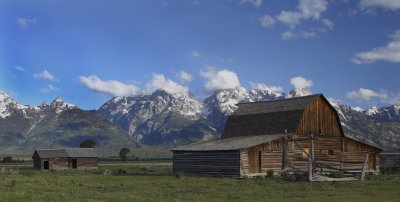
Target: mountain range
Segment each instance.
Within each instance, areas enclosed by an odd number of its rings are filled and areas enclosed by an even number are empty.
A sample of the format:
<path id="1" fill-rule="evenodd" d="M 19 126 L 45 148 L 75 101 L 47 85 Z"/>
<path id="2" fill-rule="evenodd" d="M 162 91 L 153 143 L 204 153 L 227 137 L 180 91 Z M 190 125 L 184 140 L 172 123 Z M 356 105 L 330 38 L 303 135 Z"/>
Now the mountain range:
<path id="1" fill-rule="evenodd" d="M 158 90 L 152 93 L 133 97 L 114 97 L 102 105 L 97 111 L 85 111 L 74 105 L 66 103 L 57 97 L 51 104 L 44 103 L 36 107 L 21 105 L 5 93 L 0 93 L 0 148 L 10 150 L 14 149 L 43 147 L 78 146 L 81 141 L 92 138 L 98 143 L 98 147 L 110 149 L 114 148 L 131 147 L 139 144 L 169 148 L 175 146 L 219 137 L 224 127 L 227 117 L 237 109 L 236 104 L 242 102 L 264 101 L 304 96 L 312 94 L 306 89 L 295 89 L 287 93 L 278 93 L 266 87 L 260 87 L 249 91 L 242 87 L 218 90 L 205 99 L 200 99 L 186 91 L 173 94 L 163 90 Z M 338 112 L 344 131 L 347 135 L 366 143 L 373 144 L 388 150 L 400 149 L 400 106 L 392 106 L 379 108 L 375 107 L 365 110 L 355 108 L 330 100 L 332 104 Z"/>

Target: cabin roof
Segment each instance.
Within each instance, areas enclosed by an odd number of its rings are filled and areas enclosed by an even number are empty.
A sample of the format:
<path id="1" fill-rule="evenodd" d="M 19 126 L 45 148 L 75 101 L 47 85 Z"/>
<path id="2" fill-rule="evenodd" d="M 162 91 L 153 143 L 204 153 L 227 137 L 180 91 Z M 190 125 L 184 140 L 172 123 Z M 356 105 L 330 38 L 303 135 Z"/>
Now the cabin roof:
<path id="1" fill-rule="evenodd" d="M 41 158 L 64 158 L 68 157 L 75 158 L 81 157 L 82 158 L 90 157 L 97 158 L 98 156 L 95 149 L 93 148 L 64 148 L 60 149 L 36 149 L 35 152 Z"/>
<path id="2" fill-rule="evenodd" d="M 238 150 L 248 148 L 269 142 L 269 141 L 278 139 L 282 138 L 286 134 L 276 134 L 272 135 L 268 134 L 269 135 L 248 136 L 244 136 L 228 138 L 222 138 L 214 139 L 206 141 L 182 146 L 172 149 L 172 151 L 219 151 Z"/>
<path id="3" fill-rule="evenodd" d="M 228 119 L 221 138 L 245 136 L 250 136 L 266 134 L 274 134 L 295 133 L 301 120 L 305 108 L 316 98 L 322 96 L 321 94 L 316 94 L 314 95 L 278 100 L 237 104 L 238 108 Z"/>
<path id="4" fill-rule="evenodd" d="M 255 102 L 241 103 L 237 104 L 238 108 L 231 116 L 236 116 L 254 114 L 272 113 L 276 112 L 293 111 L 303 110 L 317 97 L 319 97 L 323 95 L 321 94 L 315 94 L 307 96 L 291 98 L 277 100 L 265 101 Z"/>

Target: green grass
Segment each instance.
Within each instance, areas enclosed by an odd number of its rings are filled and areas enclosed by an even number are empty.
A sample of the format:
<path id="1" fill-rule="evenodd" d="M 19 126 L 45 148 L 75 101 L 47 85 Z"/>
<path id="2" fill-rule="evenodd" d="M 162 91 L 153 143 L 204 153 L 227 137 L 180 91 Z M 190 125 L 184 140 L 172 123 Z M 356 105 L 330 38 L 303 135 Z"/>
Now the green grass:
<path id="1" fill-rule="evenodd" d="M 171 163 L 144 163 L 124 164 L 102 164 L 98 170 L 78 171 L 51 171 L 45 172 L 33 170 L 29 167 L 0 167 L 0 201 L 304 201 L 400 201 L 400 174 L 373 176 L 368 177 L 369 179 L 363 182 L 321 182 L 317 183 L 303 182 L 290 182 L 275 178 L 241 179 L 178 176 L 171 175 Z"/>

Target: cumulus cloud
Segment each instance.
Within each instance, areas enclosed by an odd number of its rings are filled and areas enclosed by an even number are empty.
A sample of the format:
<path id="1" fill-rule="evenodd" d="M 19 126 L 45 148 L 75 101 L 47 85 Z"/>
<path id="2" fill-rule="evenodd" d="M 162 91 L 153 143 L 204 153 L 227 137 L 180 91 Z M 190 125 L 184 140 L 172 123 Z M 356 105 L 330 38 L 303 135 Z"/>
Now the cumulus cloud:
<path id="1" fill-rule="evenodd" d="M 378 100 L 383 103 L 395 105 L 400 105 L 400 93 L 395 93 L 385 89 L 382 89 L 378 91 L 375 91 L 370 89 L 364 88 L 359 88 L 361 89 L 351 91 L 347 93 L 347 98 L 354 100 L 365 101 L 374 101 Z"/>
<path id="2" fill-rule="evenodd" d="M 37 22 L 37 18 L 33 18 L 29 19 L 30 18 L 24 18 L 20 17 L 16 19 L 17 24 L 21 27 L 19 28 L 26 28 L 31 25 L 34 24 L 38 23 Z"/>
<path id="3" fill-rule="evenodd" d="M 188 88 L 181 85 L 172 80 L 168 79 L 167 80 L 163 74 L 153 74 L 153 76 L 152 80 L 147 83 L 146 86 L 147 91 L 149 92 L 160 89 L 164 90 L 167 92 L 172 94 L 184 92 L 188 92 Z"/>
<path id="4" fill-rule="evenodd" d="M 400 8 L 400 1 L 398 0 L 361 0 L 360 2 L 360 6 L 363 8 L 380 7 L 390 10 L 399 10 Z"/>
<path id="5" fill-rule="evenodd" d="M 58 90 L 57 87 L 54 86 L 50 84 L 45 88 L 40 89 L 40 92 L 45 93 L 53 92 Z"/>
<path id="6" fill-rule="evenodd" d="M 127 84 L 114 80 L 102 80 L 98 77 L 96 75 L 92 75 L 90 76 L 80 76 L 79 78 L 81 83 L 83 84 L 90 89 L 97 92 L 114 96 L 134 96 L 138 95 L 142 93 L 141 91 L 136 85 L 132 84 Z"/>
<path id="7" fill-rule="evenodd" d="M 275 93 L 279 93 L 283 91 L 283 88 L 280 86 L 269 86 L 263 83 L 256 83 L 250 82 L 251 88 L 254 89 L 263 91 L 267 91 Z"/>
<path id="8" fill-rule="evenodd" d="M 266 28 L 274 26 L 274 25 L 276 21 L 273 17 L 269 15 L 266 15 L 260 18 L 259 19 L 262 26 Z"/>
<path id="9" fill-rule="evenodd" d="M 254 5 L 256 7 L 260 7 L 263 2 L 263 0 L 240 0 L 241 5 L 242 4 L 245 3 L 249 3 Z"/>
<path id="10" fill-rule="evenodd" d="M 383 100 L 388 98 L 388 96 L 387 92 L 382 91 L 380 92 L 372 91 L 374 90 L 363 88 L 359 88 L 361 89 L 351 91 L 347 93 L 347 98 L 355 100 L 361 100 L 368 101 L 372 99 L 373 98 L 379 98 Z"/>
<path id="11" fill-rule="evenodd" d="M 60 81 L 55 77 L 51 74 L 51 73 L 46 70 L 43 70 L 43 71 L 36 73 L 33 74 L 33 77 L 37 79 L 44 79 L 52 81 Z"/>
<path id="12" fill-rule="evenodd" d="M 225 69 L 217 71 L 216 70 L 212 68 L 208 68 L 208 69 L 200 71 L 200 75 L 206 79 L 205 85 L 204 86 L 206 91 L 209 92 L 220 89 L 225 89 L 234 88 L 240 86 L 241 86 L 240 82 L 236 73 L 232 71 Z"/>
<path id="13" fill-rule="evenodd" d="M 290 79 L 291 84 L 292 84 L 295 89 L 305 89 L 309 88 L 313 85 L 313 81 L 300 76 L 296 77 L 294 77 Z"/>
<path id="14" fill-rule="evenodd" d="M 397 30 L 391 37 L 391 41 L 385 46 L 377 47 L 372 49 L 368 51 L 357 53 L 355 57 L 354 57 L 352 61 L 357 64 L 372 63 L 380 60 L 390 62 L 396 63 L 400 63 L 400 30 Z"/>
<path id="15" fill-rule="evenodd" d="M 196 58 L 200 58 L 203 56 L 197 51 L 193 51 L 191 54 L 192 57 Z"/>
<path id="16" fill-rule="evenodd" d="M 183 81 L 183 83 L 192 81 L 193 77 L 190 73 L 184 71 L 180 71 L 177 75 L 177 76 L 180 80 L 182 83 Z"/>

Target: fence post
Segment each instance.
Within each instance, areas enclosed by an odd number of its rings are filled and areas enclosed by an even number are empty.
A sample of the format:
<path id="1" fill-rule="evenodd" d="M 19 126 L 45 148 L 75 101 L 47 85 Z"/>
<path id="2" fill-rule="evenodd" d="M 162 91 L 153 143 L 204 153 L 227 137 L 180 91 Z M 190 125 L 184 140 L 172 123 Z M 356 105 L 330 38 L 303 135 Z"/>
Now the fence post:
<path id="1" fill-rule="evenodd" d="M 308 168 L 309 166 L 308 172 L 309 170 L 308 180 L 310 181 L 314 180 L 311 178 L 313 178 L 313 174 L 312 169 L 313 171 L 312 166 L 313 168 L 312 163 L 312 159 L 310 158 L 308 158 Z"/>
<path id="2" fill-rule="evenodd" d="M 311 152 L 312 168 L 312 172 L 314 172 L 315 155 L 315 147 L 314 136 L 315 135 L 311 134 Z"/>
<path id="3" fill-rule="evenodd" d="M 282 160 L 282 164 L 281 169 L 282 171 L 286 168 L 287 164 L 287 158 L 288 142 L 288 138 L 286 134 L 283 139 L 283 147 Z"/>
<path id="4" fill-rule="evenodd" d="M 369 153 L 365 154 L 364 162 L 363 163 L 362 170 L 360 178 L 360 181 L 364 181 L 365 176 L 365 172 L 366 168 L 368 165 L 368 154 Z"/>

